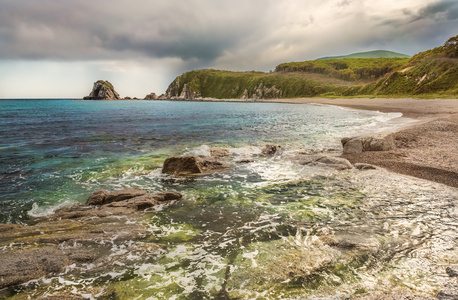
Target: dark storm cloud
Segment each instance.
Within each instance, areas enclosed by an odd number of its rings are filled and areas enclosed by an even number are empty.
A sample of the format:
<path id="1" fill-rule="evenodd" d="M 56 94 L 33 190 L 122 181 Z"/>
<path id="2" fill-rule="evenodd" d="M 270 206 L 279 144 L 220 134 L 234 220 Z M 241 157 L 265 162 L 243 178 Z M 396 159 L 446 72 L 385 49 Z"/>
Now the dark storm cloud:
<path id="1" fill-rule="evenodd" d="M 420 10 L 417 19 L 428 18 L 435 19 L 439 19 L 444 18 L 450 20 L 454 20 L 458 19 L 458 1 L 454 0 L 443 0 L 438 2 L 428 5 Z"/>
<path id="2" fill-rule="evenodd" d="M 253 1 L 249 6 L 243 1 L 232 1 L 228 2 L 191 0 L 185 2 L 176 0 L 158 1 L 137 0 L 133 1 L 81 0 L 63 0 L 59 1 L 45 0 L 38 1 L 22 0 L 14 1 L 0 0 L 0 59 L 61 59 L 72 60 L 115 59 L 136 56 L 144 56 L 153 58 L 170 57 L 178 57 L 185 60 L 192 59 L 210 61 L 221 55 L 226 48 L 234 45 L 248 34 L 249 23 L 254 21 L 256 4 L 264 4 L 266 1 Z M 237 13 L 231 12 L 232 7 L 238 7 Z"/>
<path id="3" fill-rule="evenodd" d="M 72 61 L 173 60 L 176 64 L 183 63 L 182 69 L 209 67 L 236 69 L 255 68 L 265 70 L 285 61 L 310 59 L 327 55 L 336 55 L 361 51 L 375 47 L 409 52 L 413 41 L 423 49 L 441 42 L 449 37 L 458 14 L 458 0 L 402 0 L 398 6 L 395 0 L 322 0 L 318 1 L 288 0 L 233 0 L 229 1 L 217 0 L 96 0 L 0 0 L 0 60 L 59 60 Z M 404 47 L 395 49 L 391 47 L 396 40 Z M 431 36 L 440 38 L 431 42 Z"/>

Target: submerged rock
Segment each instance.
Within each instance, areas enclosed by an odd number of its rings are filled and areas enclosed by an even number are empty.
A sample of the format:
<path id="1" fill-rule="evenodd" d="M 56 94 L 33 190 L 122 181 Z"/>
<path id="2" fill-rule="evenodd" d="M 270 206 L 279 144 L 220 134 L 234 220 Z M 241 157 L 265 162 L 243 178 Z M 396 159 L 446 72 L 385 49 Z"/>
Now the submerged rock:
<path id="1" fill-rule="evenodd" d="M 315 166 L 328 167 L 340 170 L 352 169 L 352 164 L 346 159 L 327 155 L 323 154 L 314 154 L 308 155 L 298 155 L 292 159 L 301 165 Z"/>
<path id="2" fill-rule="evenodd" d="M 146 191 L 139 189 L 127 188 L 122 190 L 112 192 L 108 192 L 104 190 L 94 192 L 88 199 L 85 205 L 93 205 L 109 207 L 126 208 L 141 210 L 154 206 L 162 202 L 181 199 L 182 197 L 181 193 L 175 192 L 162 192 L 149 195 Z"/>
<path id="3" fill-rule="evenodd" d="M 277 152 L 277 151 L 282 147 L 278 145 L 268 144 L 266 145 L 265 145 L 261 152 L 261 156 L 272 156 L 276 154 Z"/>
<path id="4" fill-rule="evenodd" d="M 0 257 L 0 285 L 0 289 L 10 286 L 19 284 L 48 275 L 56 275 L 64 271 L 65 267 L 74 262 L 56 247 L 47 247 L 39 249 L 26 249 L 7 253 L 3 253 Z"/>
<path id="5" fill-rule="evenodd" d="M 373 165 L 369 164 L 361 163 L 355 163 L 354 165 L 356 169 L 361 170 L 373 170 L 377 169 L 377 167 Z"/>
<path id="6" fill-rule="evenodd" d="M 348 137 L 343 138 L 341 141 L 343 148 L 343 154 L 351 154 L 360 153 L 366 151 L 387 151 L 392 149 L 395 147 L 395 143 L 394 134 L 390 132 L 382 132 L 370 136 L 352 137 L 348 138 Z"/>
<path id="7" fill-rule="evenodd" d="M 98 81 L 94 83 L 93 88 L 89 96 L 84 97 L 83 99 L 86 100 L 119 100 L 121 99 L 119 95 L 115 90 L 113 86 L 110 82 L 101 80 L 98 80 Z"/>
<path id="8" fill-rule="evenodd" d="M 199 174 L 208 174 L 224 170 L 230 167 L 226 164 L 218 161 L 211 157 L 191 156 L 183 156 L 181 157 L 171 157 L 166 159 L 163 166 L 162 173 L 173 175 L 183 176 Z"/>
<path id="9" fill-rule="evenodd" d="M 443 290 L 438 293 L 437 298 L 437 299 L 442 300 L 457 300 L 458 298 L 458 288 L 456 287 L 450 287 L 448 288 Z"/>

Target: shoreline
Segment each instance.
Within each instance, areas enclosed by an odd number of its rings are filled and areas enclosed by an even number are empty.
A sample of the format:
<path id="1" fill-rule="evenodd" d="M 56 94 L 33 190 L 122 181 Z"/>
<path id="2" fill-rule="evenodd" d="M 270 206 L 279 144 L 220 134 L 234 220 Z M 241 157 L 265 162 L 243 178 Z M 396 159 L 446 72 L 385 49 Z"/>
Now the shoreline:
<path id="1" fill-rule="evenodd" d="M 258 100 L 258 102 L 270 102 L 302 104 L 319 104 L 339 106 L 349 108 L 384 112 L 385 113 L 400 112 L 405 117 L 419 121 L 400 128 L 395 131 L 395 138 L 396 148 L 388 151 L 376 151 L 342 155 L 341 157 L 348 159 L 352 163 L 366 163 L 382 167 L 394 172 L 444 184 L 453 187 L 458 187 L 458 154 L 456 150 L 458 143 L 458 99 L 430 99 L 394 98 L 352 98 L 348 99 L 310 98 L 296 98 L 292 99 L 280 99 Z"/>

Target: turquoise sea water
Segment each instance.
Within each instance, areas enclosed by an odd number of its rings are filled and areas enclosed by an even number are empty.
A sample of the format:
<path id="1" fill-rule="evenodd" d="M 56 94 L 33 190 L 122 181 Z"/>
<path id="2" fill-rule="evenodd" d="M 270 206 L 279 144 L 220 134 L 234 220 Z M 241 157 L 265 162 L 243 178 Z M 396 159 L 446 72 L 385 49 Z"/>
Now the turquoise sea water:
<path id="1" fill-rule="evenodd" d="M 147 173 L 157 170 L 165 158 L 171 155 L 181 155 L 187 151 L 194 151 L 204 145 L 237 148 L 273 143 L 304 150 L 320 150 L 330 148 L 339 148 L 338 137 L 380 125 L 386 120 L 397 116 L 370 112 L 346 110 L 336 107 L 304 105 L 245 103 L 169 102 L 133 101 L 18 100 L 1 100 L 0 105 L 0 194 L 0 222 L 20 222 L 27 219 L 27 212 L 39 213 L 63 203 L 83 202 L 94 189 L 135 185 L 151 189 L 162 189 L 159 183 Z"/>
<path id="2" fill-rule="evenodd" d="M 340 154 L 340 137 L 396 128 L 400 113 L 387 114 L 318 105 L 230 102 L 23 100 L 0 100 L 0 222 L 27 223 L 31 217 L 51 214 L 56 208 L 85 201 L 94 190 L 105 189 L 111 191 L 128 187 L 139 188 L 152 192 L 175 190 L 183 193 L 183 200 L 147 213 L 139 222 L 148 228 L 144 241 L 95 241 L 106 247 L 107 257 L 117 262 L 112 264 L 95 261 L 79 267 L 70 266 L 62 274 L 24 284 L 25 297 L 36 298 L 61 291 L 94 299 L 106 292 L 117 297 L 108 299 L 346 299 L 351 295 L 382 293 L 400 290 L 434 297 L 449 282 L 444 267 L 458 263 L 456 189 L 378 170 L 368 171 L 349 170 L 343 171 L 317 166 L 300 166 L 291 159 L 298 153 L 327 152 Z M 208 155 L 211 147 L 229 148 L 231 168 L 225 172 L 192 178 L 178 178 L 161 174 L 161 165 L 171 155 Z M 266 142 L 281 145 L 283 150 L 271 158 L 258 156 Z M 155 254 L 142 255 L 128 249 L 141 249 L 151 243 L 162 246 Z M 76 251 L 85 245 L 62 243 L 68 251 Z M 237 160 L 249 158 L 254 162 L 238 165 Z"/>

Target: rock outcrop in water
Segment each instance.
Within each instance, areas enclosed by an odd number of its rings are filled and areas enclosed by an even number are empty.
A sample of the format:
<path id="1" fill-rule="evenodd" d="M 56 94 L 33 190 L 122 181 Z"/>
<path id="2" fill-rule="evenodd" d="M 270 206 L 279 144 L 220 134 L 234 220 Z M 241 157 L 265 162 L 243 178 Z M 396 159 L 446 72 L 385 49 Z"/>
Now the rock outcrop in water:
<path id="1" fill-rule="evenodd" d="M 230 166 L 223 162 L 221 162 L 212 157 L 204 156 L 183 156 L 181 157 L 171 157 L 166 159 L 163 165 L 162 173 L 179 176 L 200 175 L 209 174 L 225 170 Z"/>
<path id="2" fill-rule="evenodd" d="M 98 80 L 98 81 L 94 83 L 93 88 L 89 96 L 84 97 L 83 99 L 86 100 L 119 100 L 121 99 L 119 95 L 115 90 L 113 86 L 110 82 L 101 80 Z"/>
<path id="3" fill-rule="evenodd" d="M 135 213 L 140 210 L 160 204 L 181 199 L 181 194 L 176 192 L 162 192 L 149 195 L 146 191 L 135 189 L 125 189 L 113 192 L 101 191 L 94 192 L 88 199 L 86 205 L 79 205 L 58 211 L 53 215 L 38 220 L 37 224 L 29 226 L 6 224 L 0 224 L 0 246 L 2 250 L 0 258 L 0 290 L 40 278 L 48 278 L 72 271 L 94 273 L 106 273 L 120 264 L 129 263 L 135 256 L 155 254 L 161 247 L 143 240 L 150 234 L 144 224 L 135 221 L 139 217 Z M 111 251 L 111 247 L 122 249 L 126 249 L 131 256 L 121 255 L 114 255 Z M 92 268 L 85 269 L 86 264 L 93 264 Z M 71 264 L 73 268 L 67 269 Z"/>

